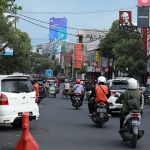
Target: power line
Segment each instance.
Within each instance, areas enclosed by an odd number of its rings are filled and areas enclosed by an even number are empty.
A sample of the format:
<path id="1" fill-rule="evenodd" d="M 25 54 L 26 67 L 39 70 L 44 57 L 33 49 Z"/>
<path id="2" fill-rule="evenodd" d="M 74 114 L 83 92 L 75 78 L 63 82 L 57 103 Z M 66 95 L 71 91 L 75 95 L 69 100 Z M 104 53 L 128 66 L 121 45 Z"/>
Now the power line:
<path id="1" fill-rule="evenodd" d="M 24 13 L 37 14 L 84 14 L 97 13 L 108 12 L 112 12 L 121 10 L 130 9 L 135 9 L 135 5 L 134 7 L 129 7 L 123 8 L 113 9 L 101 10 L 87 11 L 72 12 L 26 12 L 20 11 L 20 13 Z"/>
<path id="2" fill-rule="evenodd" d="M 60 31 L 56 30 L 43 26 L 30 21 L 23 18 L 19 17 L 21 19 L 32 24 L 36 25 L 40 27 L 54 31 L 61 33 L 68 34 L 68 35 L 77 36 L 73 34 L 72 34 L 65 32 L 67 33 Z"/>
<path id="3" fill-rule="evenodd" d="M 105 31 L 101 31 L 97 29 L 91 30 L 81 29 L 72 27 L 68 27 L 54 24 L 53 25 L 59 26 L 57 27 L 62 27 L 76 30 L 80 30 L 91 31 L 95 31 L 100 32 L 106 34 L 107 30 L 105 33 Z M 16 13 L 19 15 L 27 18 L 30 19 L 43 23 L 47 24 L 51 24 L 47 22 L 46 22 L 36 19 L 30 17 L 20 14 Z"/>

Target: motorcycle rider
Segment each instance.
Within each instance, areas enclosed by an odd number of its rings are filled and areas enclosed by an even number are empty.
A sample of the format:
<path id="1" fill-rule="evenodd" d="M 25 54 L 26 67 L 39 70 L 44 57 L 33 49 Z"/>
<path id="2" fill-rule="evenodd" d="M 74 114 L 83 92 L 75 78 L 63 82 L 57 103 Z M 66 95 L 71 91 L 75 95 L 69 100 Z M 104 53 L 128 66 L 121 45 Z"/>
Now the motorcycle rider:
<path id="1" fill-rule="evenodd" d="M 145 85 L 147 85 L 145 93 L 145 102 L 144 102 L 146 105 L 146 100 L 148 97 L 149 95 L 150 97 L 150 83 L 149 82 Z"/>
<path id="2" fill-rule="evenodd" d="M 110 90 L 109 90 L 107 85 L 105 85 L 106 79 L 104 76 L 99 76 L 97 80 L 98 80 L 98 84 L 94 87 L 92 93 L 90 94 L 90 98 L 94 97 L 96 98 L 88 103 L 89 113 L 90 113 L 89 116 L 92 117 L 92 113 L 95 112 L 95 104 L 101 102 L 99 101 L 104 101 L 106 103 L 107 107 L 107 113 L 110 118 L 111 115 L 109 113 L 109 108 L 108 99 L 110 96 L 111 95 Z"/>
<path id="3" fill-rule="evenodd" d="M 71 88 L 71 86 L 68 80 L 66 82 L 65 80 L 64 87 L 64 92 L 67 98 L 68 95 L 68 92 Z"/>
<path id="4" fill-rule="evenodd" d="M 141 88 L 144 98 L 144 103 L 146 106 L 146 88 L 143 83 L 141 86 Z"/>
<path id="5" fill-rule="evenodd" d="M 131 92 L 137 100 L 137 105 L 138 103 L 141 107 L 142 103 L 142 95 L 139 89 L 137 89 L 138 85 L 137 81 L 133 78 L 130 78 L 127 82 L 127 90 L 121 95 L 120 96 L 116 101 L 115 103 L 122 103 L 122 99 L 123 100 L 123 104 L 120 114 L 120 131 L 123 127 L 123 123 L 125 118 L 129 113 L 130 112 L 129 108 L 128 99 L 129 101 L 128 91 L 130 90 Z"/>
<path id="6" fill-rule="evenodd" d="M 81 94 L 80 100 L 83 101 L 84 97 L 84 96 L 83 92 L 84 94 L 84 89 L 82 85 L 80 83 L 82 82 L 78 79 L 77 78 L 76 83 L 72 88 L 73 95 L 72 93 L 70 96 L 72 102 L 72 96 L 76 93 L 77 93 Z"/>
<path id="7" fill-rule="evenodd" d="M 84 98 L 86 101 L 87 97 L 87 92 L 92 91 L 93 91 L 94 86 L 90 81 L 89 84 L 86 86 L 85 91 L 85 98 Z"/>

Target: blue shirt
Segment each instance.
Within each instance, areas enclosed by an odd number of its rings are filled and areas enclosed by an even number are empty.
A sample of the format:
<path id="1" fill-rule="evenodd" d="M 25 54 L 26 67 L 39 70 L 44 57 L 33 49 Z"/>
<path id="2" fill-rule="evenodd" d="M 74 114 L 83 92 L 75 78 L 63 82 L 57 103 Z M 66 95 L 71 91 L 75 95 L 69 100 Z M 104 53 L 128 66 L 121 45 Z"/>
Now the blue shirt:
<path id="1" fill-rule="evenodd" d="M 82 85 L 80 84 L 75 84 L 72 89 L 73 92 L 76 93 L 80 93 L 80 94 L 84 92 L 84 89 Z"/>

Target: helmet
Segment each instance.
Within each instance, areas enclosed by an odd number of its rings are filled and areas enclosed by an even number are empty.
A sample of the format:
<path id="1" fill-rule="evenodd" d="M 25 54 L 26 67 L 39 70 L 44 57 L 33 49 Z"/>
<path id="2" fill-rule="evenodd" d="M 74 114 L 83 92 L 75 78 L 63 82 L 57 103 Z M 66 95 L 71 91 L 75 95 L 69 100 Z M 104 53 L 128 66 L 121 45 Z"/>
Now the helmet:
<path id="1" fill-rule="evenodd" d="M 133 79 L 135 78 L 131 78 L 127 81 L 127 85 L 128 89 L 137 89 L 138 85 L 137 80 Z"/>
<path id="2" fill-rule="evenodd" d="M 101 83 L 105 83 L 106 82 L 106 78 L 103 76 L 102 76 L 98 77 L 97 81 L 98 79 L 98 84 Z"/>
<path id="3" fill-rule="evenodd" d="M 76 84 L 80 84 L 81 81 L 78 79 L 76 80 Z"/>

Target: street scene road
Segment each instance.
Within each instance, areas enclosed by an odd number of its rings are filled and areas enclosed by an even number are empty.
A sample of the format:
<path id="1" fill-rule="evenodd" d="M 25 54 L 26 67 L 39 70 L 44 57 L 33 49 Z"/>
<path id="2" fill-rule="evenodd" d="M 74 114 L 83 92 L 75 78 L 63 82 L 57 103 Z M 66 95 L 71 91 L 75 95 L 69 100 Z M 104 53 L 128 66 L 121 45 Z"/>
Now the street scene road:
<path id="1" fill-rule="evenodd" d="M 38 144 L 40 149 L 41 150 L 82 150 L 90 150 L 92 149 L 97 150 L 101 149 L 102 150 L 126 150 L 130 148 L 128 143 L 123 142 L 118 132 L 119 128 L 119 114 L 115 113 L 106 124 L 104 124 L 102 128 L 97 127 L 91 120 L 88 115 L 88 106 L 85 100 L 83 104 L 77 111 L 71 104 L 70 98 L 66 98 L 62 99 L 62 91 L 54 98 L 47 98 L 43 99 L 40 105 L 40 119 L 37 121 L 30 121 L 30 132 Z M 15 146 L 21 135 L 21 129 L 14 129 L 11 125 L 0 125 L 0 133 L 1 131 L 0 137 L 1 141 L 0 145 L 0 149 L 5 150 L 12 150 Z M 144 114 L 142 118 L 141 127 L 145 132 L 145 135 L 138 141 L 136 149 L 139 150 L 148 150 L 150 146 L 149 138 L 150 136 L 149 125 L 150 127 L 149 117 L 150 113 L 149 106 L 144 106 Z M 63 83 L 61 87 L 62 90 Z"/>

